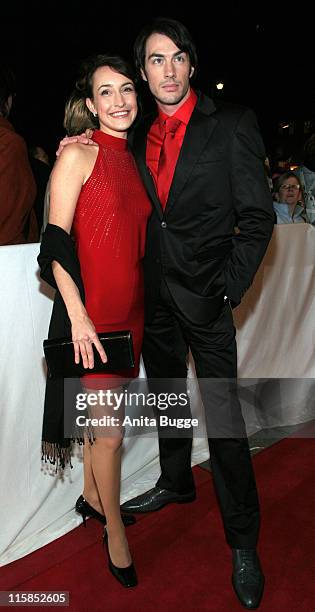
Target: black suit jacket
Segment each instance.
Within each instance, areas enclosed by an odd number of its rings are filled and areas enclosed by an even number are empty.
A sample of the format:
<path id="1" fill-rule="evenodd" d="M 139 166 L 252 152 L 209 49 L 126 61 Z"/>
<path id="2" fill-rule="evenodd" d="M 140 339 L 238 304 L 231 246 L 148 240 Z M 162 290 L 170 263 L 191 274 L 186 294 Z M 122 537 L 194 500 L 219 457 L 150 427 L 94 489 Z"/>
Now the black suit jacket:
<path id="1" fill-rule="evenodd" d="M 199 92 L 197 103 L 187 127 L 166 206 L 163 211 L 157 196 L 153 180 L 146 165 L 146 136 L 154 118 L 145 121 L 135 129 L 131 139 L 131 147 L 144 182 L 153 204 L 153 212 L 148 225 L 146 252 L 144 260 L 147 320 L 151 319 L 154 313 L 162 276 L 164 276 L 174 300 L 188 319 L 196 323 L 203 324 L 217 317 L 222 308 L 223 296 L 227 295 L 233 304 L 238 304 L 251 283 L 265 252 L 273 230 L 274 218 L 272 201 L 264 170 L 265 150 L 254 113 L 249 109 L 238 106 L 222 104 L 216 106 L 212 100 Z M 239 227 L 240 233 L 235 235 L 234 226 Z"/>

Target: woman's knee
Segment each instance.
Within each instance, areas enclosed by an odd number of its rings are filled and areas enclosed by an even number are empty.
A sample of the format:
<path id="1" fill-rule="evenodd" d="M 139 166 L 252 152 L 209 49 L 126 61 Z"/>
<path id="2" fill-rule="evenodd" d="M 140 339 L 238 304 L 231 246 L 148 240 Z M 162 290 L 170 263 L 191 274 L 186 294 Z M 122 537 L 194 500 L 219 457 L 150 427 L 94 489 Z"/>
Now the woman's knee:
<path id="1" fill-rule="evenodd" d="M 107 435 L 97 439 L 95 443 L 97 448 L 98 447 L 101 451 L 101 447 L 102 448 L 107 451 L 114 452 L 118 451 L 121 448 L 123 440 L 123 435 L 117 432 L 113 436 Z"/>

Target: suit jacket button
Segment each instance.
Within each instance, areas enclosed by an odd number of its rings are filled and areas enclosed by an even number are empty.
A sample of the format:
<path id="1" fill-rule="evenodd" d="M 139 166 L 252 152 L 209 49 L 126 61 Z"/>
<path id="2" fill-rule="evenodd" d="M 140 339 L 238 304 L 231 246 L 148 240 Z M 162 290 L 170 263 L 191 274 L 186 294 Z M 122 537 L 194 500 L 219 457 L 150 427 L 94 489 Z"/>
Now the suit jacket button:
<path id="1" fill-rule="evenodd" d="M 161 226 L 163 229 L 167 227 L 167 223 L 164 221 L 162 221 L 161 224 Z"/>

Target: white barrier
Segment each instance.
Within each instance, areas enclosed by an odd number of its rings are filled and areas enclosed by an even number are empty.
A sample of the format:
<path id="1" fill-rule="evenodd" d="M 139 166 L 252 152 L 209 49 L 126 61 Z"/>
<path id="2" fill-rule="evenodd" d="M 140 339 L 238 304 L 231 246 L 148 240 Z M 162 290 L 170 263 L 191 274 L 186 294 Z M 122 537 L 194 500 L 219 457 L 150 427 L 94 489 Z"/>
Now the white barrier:
<path id="1" fill-rule="evenodd" d="M 39 244 L 0 247 L 0 361 L 1 365 L 0 446 L 0 481 L 1 493 L 0 516 L 0 565 L 4 565 L 29 553 L 66 533 L 78 525 L 82 519 L 73 511 L 74 503 L 82 489 L 82 461 L 80 448 L 73 462 L 73 469 L 67 469 L 63 476 L 55 476 L 54 467 L 41 463 L 40 443 L 45 382 L 42 342 L 47 333 L 52 305 L 52 294 L 47 286 L 39 281 L 37 259 Z M 270 246 L 253 285 L 246 295 L 241 306 L 234 312 L 238 337 L 239 375 L 244 378 L 293 378 L 308 379 L 302 389 L 293 385 L 286 403 L 288 408 L 284 420 L 291 424 L 302 422 L 312 417 L 312 410 L 307 400 L 311 379 L 315 377 L 314 342 L 315 303 L 314 296 L 315 229 L 308 225 L 276 226 Z M 125 438 L 122 470 L 122 500 L 132 497 L 154 485 L 159 472 L 157 439 L 143 437 Z M 206 438 L 194 440 L 192 462 L 196 465 L 209 457 Z M 202 421 L 202 409 L 196 397 L 191 409 Z M 259 419 L 247 423 L 250 434 L 261 426 Z M 194 377 L 192 367 L 188 376 Z"/>

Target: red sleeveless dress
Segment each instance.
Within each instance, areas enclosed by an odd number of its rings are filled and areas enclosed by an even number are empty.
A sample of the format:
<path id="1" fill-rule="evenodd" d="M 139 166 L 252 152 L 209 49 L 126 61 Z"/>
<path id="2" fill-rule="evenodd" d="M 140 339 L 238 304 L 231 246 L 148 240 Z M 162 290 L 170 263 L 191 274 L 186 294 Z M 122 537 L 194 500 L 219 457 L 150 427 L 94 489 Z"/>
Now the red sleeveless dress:
<path id="1" fill-rule="evenodd" d="M 100 380 L 105 378 L 116 379 L 132 378 L 138 376 L 144 324 L 144 295 L 142 261 L 144 254 L 147 222 L 152 210 L 133 157 L 127 147 L 127 140 L 109 135 L 97 129 L 92 138 L 100 146 L 92 173 L 82 188 L 75 211 L 72 230 L 75 238 L 85 292 L 85 307 L 98 332 L 116 331 L 129 328 L 132 332 L 135 356 L 135 366 L 132 370 L 102 374 L 86 374 L 81 381 L 90 388 L 104 388 Z"/>

